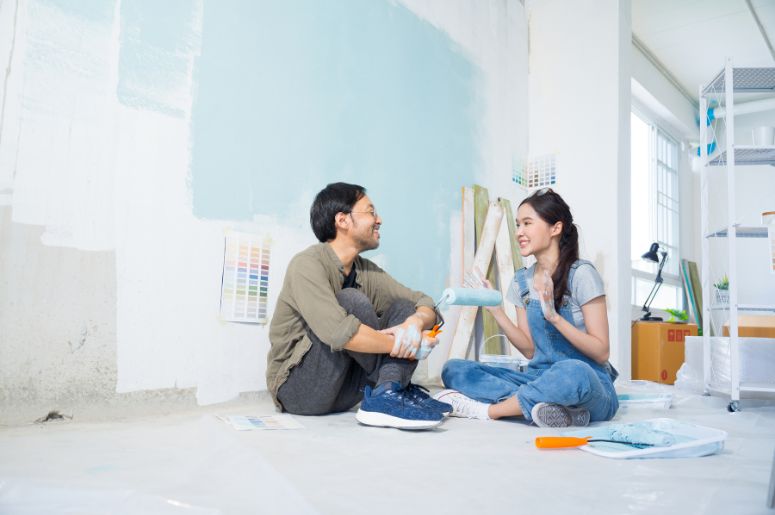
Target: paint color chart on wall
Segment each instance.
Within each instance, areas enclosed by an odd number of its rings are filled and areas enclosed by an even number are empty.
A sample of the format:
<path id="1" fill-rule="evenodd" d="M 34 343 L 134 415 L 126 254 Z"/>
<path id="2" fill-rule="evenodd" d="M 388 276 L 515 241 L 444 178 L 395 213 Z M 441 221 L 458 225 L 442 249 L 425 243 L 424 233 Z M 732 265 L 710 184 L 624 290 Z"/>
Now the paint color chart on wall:
<path id="1" fill-rule="evenodd" d="M 224 261 L 222 280 L 220 310 L 221 318 L 226 321 L 245 322 L 265 324 L 267 320 L 267 305 L 271 241 L 269 237 L 262 237 L 254 234 L 235 232 L 228 232 L 225 238 Z"/>

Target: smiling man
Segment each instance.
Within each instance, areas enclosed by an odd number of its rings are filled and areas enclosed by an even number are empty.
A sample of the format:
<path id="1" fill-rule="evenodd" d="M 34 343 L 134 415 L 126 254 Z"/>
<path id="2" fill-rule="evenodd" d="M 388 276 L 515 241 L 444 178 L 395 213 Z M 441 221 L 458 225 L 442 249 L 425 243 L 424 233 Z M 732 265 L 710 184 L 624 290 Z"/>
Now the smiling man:
<path id="1" fill-rule="evenodd" d="M 378 247 L 382 220 L 362 186 L 333 182 L 317 194 L 310 211 L 311 226 L 319 242 L 296 255 L 289 264 L 270 327 L 271 348 L 268 356 L 267 385 L 278 407 L 288 412 L 303 415 L 320 415 L 345 411 L 363 401 L 356 417 L 361 424 L 406 429 L 425 429 L 437 426 L 452 407 L 430 398 L 424 390 L 409 381 L 423 351 L 437 344 L 427 333 L 437 320 L 432 298 L 403 286 L 375 264 L 359 254 Z"/>

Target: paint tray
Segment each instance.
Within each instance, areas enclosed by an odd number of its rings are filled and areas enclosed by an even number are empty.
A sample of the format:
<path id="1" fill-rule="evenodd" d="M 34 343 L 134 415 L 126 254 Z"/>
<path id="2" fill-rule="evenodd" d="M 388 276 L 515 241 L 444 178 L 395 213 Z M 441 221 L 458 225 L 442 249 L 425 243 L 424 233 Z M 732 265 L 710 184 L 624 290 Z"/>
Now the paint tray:
<path id="1" fill-rule="evenodd" d="M 676 437 L 676 443 L 667 447 L 650 447 L 639 449 L 625 443 L 593 442 L 578 448 L 587 452 L 604 457 L 618 459 L 675 458 L 698 457 L 719 453 L 723 449 L 727 433 L 722 430 L 691 424 L 668 418 L 656 418 L 639 422 L 651 429 L 671 433 Z M 588 437 L 605 437 L 611 424 L 594 426 L 562 433 L 563 436 Z"/>

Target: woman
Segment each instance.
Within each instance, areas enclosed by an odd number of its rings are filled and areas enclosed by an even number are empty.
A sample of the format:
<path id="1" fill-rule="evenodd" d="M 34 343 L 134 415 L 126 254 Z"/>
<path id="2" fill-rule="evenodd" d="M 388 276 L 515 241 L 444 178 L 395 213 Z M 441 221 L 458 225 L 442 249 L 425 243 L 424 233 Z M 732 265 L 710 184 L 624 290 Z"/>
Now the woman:
<path id="1" fill-rule="evenodd" d="M 517 326 L 510 321 L 502 307 L 488 308 L 511 344 L 531 360 L 525 373 L 465 360 L 450 360 L 444 367 L 441 378 L 448 389 L 438 393 L 435 398 L 453 405 L 453 416 L 481 419 L 495 419 L 519 415 L 541 427 L 587 426 L 589 422 L 610 420 L 619 408 L 613 382 L 618 374 L 609 363 L 609 337 L 605 295 L 601 278 L 591 262 L 579 260 L 578 233 L 569 207 L 557 193 L 546 187 L 525 199 L 517 209 L 517 235 L 521 256 L 535 256 L 536 264 L 517 271 L 506 296 L 517 308 Z M 483 286 L 492 287 L 483 278 Z"/>

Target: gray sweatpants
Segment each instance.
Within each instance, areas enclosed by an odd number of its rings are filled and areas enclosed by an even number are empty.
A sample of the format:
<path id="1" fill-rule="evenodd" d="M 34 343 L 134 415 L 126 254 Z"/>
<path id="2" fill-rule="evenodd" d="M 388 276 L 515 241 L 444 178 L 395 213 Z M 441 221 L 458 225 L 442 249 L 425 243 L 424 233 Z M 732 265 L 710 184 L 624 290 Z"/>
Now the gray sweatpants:
<path id="1" fill-rule="evenodd" d="M 291 370 L 288 378 L 278 391 L 278 399 L 286 412 L 302 415 L 318 415 L 346 411 L 362 401 L 364 386 L 396 381 L 403 387 L 408 384 L 418 361 L 394 358 L 387 354 L 367 354 L 347 350 L 334 351 L 310 331 L 312 346 L 299 364 Z M 382 317 L 378 317 L 368 298 L 355 288 L 345 288 L 336 296 L 339 303 L 349 314 L 353 314 L 364 324 L 375 329 L 382 329 L 400 324 L 416 311 L 414 303 L 407 300 L 396 300 L 386 311 Z"/>

